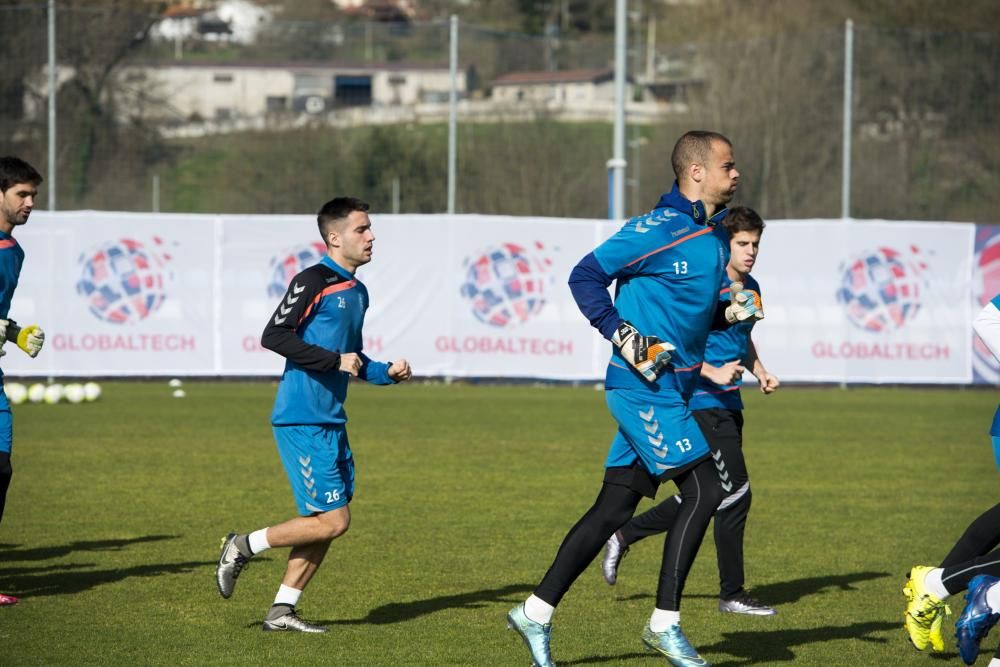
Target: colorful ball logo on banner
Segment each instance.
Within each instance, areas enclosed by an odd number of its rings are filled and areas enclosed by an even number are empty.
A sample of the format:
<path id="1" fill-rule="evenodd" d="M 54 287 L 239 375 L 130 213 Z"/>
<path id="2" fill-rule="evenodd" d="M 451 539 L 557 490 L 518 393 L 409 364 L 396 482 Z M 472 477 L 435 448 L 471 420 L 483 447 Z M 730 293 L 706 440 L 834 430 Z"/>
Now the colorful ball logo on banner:
<path id="1" fill-rule="evenodd" d="M 550 272 L 552 260 L 540 254 L 545 250 L 542 243 L 535 241 L 533 251 L 515 243 L 505 243 L 469 257 L 464 261 L 465 277 L 459 293 L 470 303 L 473 315 L 482 323 L 501 328 L 523 323 L 541 311 L 545 303 L 545 292 L 552 279 Z"/>
<path id="2" fill-rule="evenodd" d="M 856 326 L 869 332 L 878 333 L 901 328 L 919 313 L 922 294 L 927 287 L 926 270 L 928 265 L 922 260 L 918 247 L 912 246 L 906 251 L 902 252 L 892 248 L 883 247 L 854 259 L 842 266 L 841 286 L 837 293 L 837 300 L 845 306 L 848 319 Z"/>
<path id="3" fill-rule="evenodd" d="M 1000 226 L 979 226 L 977 230 L 975 248 L 973 291 L 973 317 L 1000 292 Z M 975 381 L 1000 384 L 1000 365 L 986 346 L 978 336 L 973 335 L 973 368 Z"/>
<path id="4" fill-rule="evenodd" d="M 284 294 L 295 275 L 303 270 L 320 262 L 326 254 L 326 245 L 321 242 L 315 242 L 294 249 L 282 255 L 273 257 L 270 262 L 271 272 L 271 280 L 268 286 L 268 295 L 273 298 L 281 298 Z"/>
<path id="5" fill-rule="evenodd" d="M 167 288 L 173 277 L 167 265 L 171 258 L 164 250 L 162 238 L 154 237 L 151 243 L 145 244 L 132 238 L 125 238 L 105 243 L 89 254 L 81 255 L 79 259 L 82 269 L 82 275 L 76 286 L 78 293 L 87 299 L 89 310 L 100 320 L 115 324 L 134 324 L 148 317 L 158 309 L 167 297 Z"/>

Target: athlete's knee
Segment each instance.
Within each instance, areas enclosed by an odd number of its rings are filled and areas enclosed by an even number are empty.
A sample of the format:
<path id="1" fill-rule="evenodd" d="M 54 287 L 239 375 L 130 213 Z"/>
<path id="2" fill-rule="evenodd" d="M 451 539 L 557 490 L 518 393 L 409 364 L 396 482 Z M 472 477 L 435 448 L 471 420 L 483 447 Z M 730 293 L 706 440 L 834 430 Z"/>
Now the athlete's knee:
<path id="1" fill-rule="evenodd" d="M 340 509 L 327 512 L 319 516 L 322 533 L 320 537 L 321 541 L 331 541 L 346 533 L 350 525 L 350 514 L 344 507 Z"/>

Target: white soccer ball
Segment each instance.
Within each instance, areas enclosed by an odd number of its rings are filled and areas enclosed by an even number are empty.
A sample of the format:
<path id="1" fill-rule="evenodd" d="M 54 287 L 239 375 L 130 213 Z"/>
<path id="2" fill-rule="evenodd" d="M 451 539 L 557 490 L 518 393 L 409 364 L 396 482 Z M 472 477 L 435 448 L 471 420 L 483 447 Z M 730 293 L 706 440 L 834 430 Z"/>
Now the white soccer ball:
<path id="1" fill-rule="evenodd" d="M 174 378 L 168 381 L 168 386 L 172 388 L 180 388 L 183 384 L 182 380 L 178 378 Z"/>
<path id="2" fill-rule="evenodd" d="M 27 398 L 27 389 L 23 384 L 17 383 L 12 383 L 5 385 L 4 390 L 10 403 L 17 405 L 23 403 Z"/>
<path id="3" fill-rule="evenodd" d="M 58 383 L 55 383 L 48 386 L 45 390 L 43 399 L 46 404 L 58 404 L 63 397 L 64 393 L 64 386 Z"/>
<path id="4" fill-rule="evenodd" d="M 97 383 L 92 381 L 87 383 L 83 386 L 85 399 L 88 402 L 96 401 L 101 395 L 102 391 L 100 385 Z"/>
<path id="5" fill-rule="evenodd" d="M 35 383 L 28 388 L 27 395 L 28 400 L 33 403 L 39 403 L 43 401 L 46 391 L 46 387 L 39 383 Z"/>
<path id="6" fill-rule="evenodd" d="M 186 392 L 182 389 L 178 388 L 173 391 L 172 396 L 175 398 L 183 398 L 186 396 Z"/>
<path id="7" fill-rule="evenodd" d="M 64 391 L 64 395 L 67 401 L 74 404 L 82 402 L 85 398 L 85 391 L 82 384 L 77 383 L 72 383 L 65 386 Z"/>

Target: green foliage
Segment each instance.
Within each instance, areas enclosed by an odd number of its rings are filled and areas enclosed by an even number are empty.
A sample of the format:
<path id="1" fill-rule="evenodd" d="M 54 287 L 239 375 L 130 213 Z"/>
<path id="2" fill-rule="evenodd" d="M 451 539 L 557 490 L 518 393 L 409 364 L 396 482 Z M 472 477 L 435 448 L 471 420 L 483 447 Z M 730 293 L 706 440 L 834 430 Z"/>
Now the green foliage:
<path id="1" fill-rule="evenodd" d="M 301 604 L 305 617 L 331 626 L 325 637 L 264 635 L 257 627 L 282 578 L 286 550 L 276 548 L 251 562 L 230 601 L 219 598 L 212 578 L 220 539 L 226 532 L 272 525 L 295 513 L 267 420 L 275 387 L 270 383 L 187 382 L 187 399 L 173 399 L 165 382 L 109 382 L 95 405 L 15 405 L 14 478 L 0 535 L 0 591 L 22 596 L 19 606 L 0 609 L 0 641 L 5 665 L 50 664 L 308 664 L 317 661 L 349 665 L 510 665 L 527 663 L 520 640 L 504 629 L 504 612 L 529 594 L 550 563 L 565 532 L 593 500 L 599 486 L 603 456 L 614 429 L 600 392 L 589 388 L 461 385 L 354 386 L 349 400 L 351 442 L 359 465 L 352 528 L 336 541 Z M 754 503 L 747 534 L 747 573 L 753 592 L 780 608 L 775 618 L 724 616 L 716 612 L 717 574 L 712 539 L 706 541 L 686 587 L 683 611 L 687 635 L 714 665 L 926 665 L 929 659 L 910 648 L 902 630 L 904 572 L 914 564 L 934 564 L 943 556 L 970 520 L 994 502 L 996 479 L 985 431 L 996 404 L 995 393 L 956 389 L 835 389 L 786 387 L 767 399 L 749 389 L 745 449 L 753 477 Z M 615 589 L 605 586 L 595 564 L 581 577 L 556 614 L 553 644 L 556 661 L 572 664 L 663 664 L 640 652 L 639 633 L 654 604 L 660 547 L 654 540 L 634 546 Z"/>

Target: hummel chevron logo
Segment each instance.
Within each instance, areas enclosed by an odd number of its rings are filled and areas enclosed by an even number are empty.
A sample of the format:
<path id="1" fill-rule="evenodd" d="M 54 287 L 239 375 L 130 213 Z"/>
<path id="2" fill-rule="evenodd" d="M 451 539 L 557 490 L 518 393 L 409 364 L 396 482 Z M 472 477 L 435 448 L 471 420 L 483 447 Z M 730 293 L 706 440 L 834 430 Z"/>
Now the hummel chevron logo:
<path id="1" fill-rule="evenodd" d="M 732 483 L 730 482 L 723 482 L 725 483 L 721 483 L 721 487 L 727 492 L 731 491 L 732 487 Z"/>
<path id="2" fill-rule="evenodd" d="M 308 478 L 312 476 L 313 469 L 311 466 L 307 469 L 303 468 L 300 469 L 300 473 L 305 477 Z"/>
<path id="3" fill-rule="evenodd" d="M 661 433 L 654 438 L 653 436 L 647 436 L 650 443 L 655 447 L 661 446 L 663 439 L 663 434 Z"/>
<path id="4" fill-rule="evenodd" d="M 300 464 L 304 467 L 309 465 L 311 461 L 311 456 L 308 456 L 304 457 L 299 457 L 298 460 Z"/>
<path id="5" fill-rule="evenodd" d="M 728 471 L 722 471 L 720 470 L 719 476 L 723 481 L 727 481 L 729 479 L 729 475 Z"/>
<path id="6" fill-rule="evenodd" d="M 305 288 L 305 286 L 301 286 L 297 283 L 295 283 L 292 287 L 292 292 L 296 294 L 296 295 L 301 293 Z"/>
<path id="7" fill-rule="evenodd" d="M 292 308 L 286 308 L 284 304 L 280 304 L 278 309 L 282 317 L 280 317 L 276 312 L 274 319 L 274 324 L 280 324 L 287 320 L 287 315 L 292 312 Z"/>
<path id="8" fill-rule="evenodd" d="M 638 413 L 641 418 L 645 421 L 649 421 L 653 418 L 654 412 L 654 408 L 650 405 L 648 413 L 645 413 L 640 410 Z"/>
<path id="9" fill-rule="evenodd" d="M 645 430 L 649 433 L 654 433 L 659 429 L 658 421 L 654 421 L 652 424 L 644 425 Z"/>
<path id="10" fill-rule="evenodd" d="M 654 447 L 653 450 L 656 455 L 660 458 L 666 458 L 667 454 L 668 453 L 666 448 L 660 449 Z"/>
<path id="11" fill-rule="evenodd" d="M 639 233 L 644 233 L 648 232 L 650 228 L 662 224 L 663 220 L 659 220 L 648 218 L 645 221 L 646 227 L 643 226 L 643 219 L 637 219 L 635 226 L 635 231 Z"/>
<path id="12" fill-rule="evenodd" d="M 317 495 L 317 490 L 313 489 L 310 494 L 309 494 L 311 498 L 315 499 Z"/>
<path id="13" fill-rule="evenodd" d="M 305 481 L 305 485 L 307 489 L 312 490 L 314 485 L 315 485 L 315 480 L 309 479 Z"/>
<path id="14" fill-rule="evenodd" d="M 715 462 L 715 466 L 719 472 L 725 469 L 725 462 L 720 460 Z"/>
<path id="15" fill-rule="evenodd" d="M 656 466 L 657 470 L 666 470 L 670 468 L 670 466 L 658 463 L 656 463 Z"/>
<path id="16" fill-rule="evenodd" d="M 716 460 L 717 461 L 721 459 L 721 450 L 712 454 L 712 458 Z"/>

